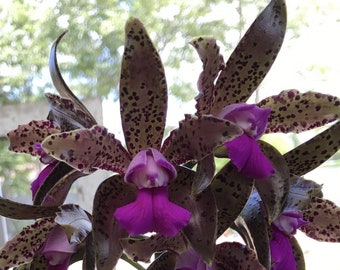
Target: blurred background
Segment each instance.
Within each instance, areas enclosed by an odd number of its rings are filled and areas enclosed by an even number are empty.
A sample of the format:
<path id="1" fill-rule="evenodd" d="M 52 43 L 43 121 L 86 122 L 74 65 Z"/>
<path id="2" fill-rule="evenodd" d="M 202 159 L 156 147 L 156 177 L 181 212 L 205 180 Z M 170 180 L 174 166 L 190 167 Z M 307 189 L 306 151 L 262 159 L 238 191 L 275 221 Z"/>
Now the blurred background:
<path id="1" fill-rule="evenodd" d="M 42 168 L 36 158 L 11 153 L 7 150 L 8 144 L 6 133 L 18 125 L 46 118 L 48 110 L 44 95 L 47 91 L 55 93 L 48 71 L 49 50 L 52 43 L 63 31 L 68 30 L 58 49 L 58 59 L 61 71 L 67 83 L 77 96 L 86 101 L 97 120 L 123 141 L 119 112 L 118 91 L 121 58 L 123 50 L 125 21 L 131 16 L 137 17 L 143 22 L 160 53 L 165 68 L 170 96 L 168 109 L 167 130 L 175 128 L 185 113 L 195 113 L 196 82 L 202 67 L 200 59 L 188 42 L 196 36 L 211 36 L 217 39 L 226 60 L 252 22 L 269 1 L 259 0 L 215 0 L 211 1 L 129 0 L 124 1 L 84 0 L 73 1 L 69 0 L 11 0 L 0 2 L 0 193 L 6 198 L 20 202 L 31 203 L 30 184 Z M 294 88 L 302 92 L 311 90 L 339 96 L 340 80 L 340 39 L 340 0 L 287 0 L 288 28 L 283 46 L 275 63 L 259 88 L 249 102 L 258 101 L 268 96 L 277 94 L 282 90 Z M 320 243 L 298 234 L 298 239 L 306 255 L 306 269 L 340 269 L 340 244 Z M 325 197 L 340 205 L 340 183 L 339 174 L 340 156 L 339 152 L 321 167 L 304 176 L 323 185 Z M 78 203 L 91 212 L 91 202 L 87 199 L 94 194 L 95 186 L 110 173 L 101 171 L 91 179 L 78 181 L 72 189 L 68 201 Z M 283 154 L 323 130 L 323 128 L 298 134 L 266 134 L 263 139 L 274 144 Z M 30 221 L 17 222 L 0 217 L 0 242 L 9 239 Z M 221 161 L 217 161 L 219 166 L 223 165 Z"/>

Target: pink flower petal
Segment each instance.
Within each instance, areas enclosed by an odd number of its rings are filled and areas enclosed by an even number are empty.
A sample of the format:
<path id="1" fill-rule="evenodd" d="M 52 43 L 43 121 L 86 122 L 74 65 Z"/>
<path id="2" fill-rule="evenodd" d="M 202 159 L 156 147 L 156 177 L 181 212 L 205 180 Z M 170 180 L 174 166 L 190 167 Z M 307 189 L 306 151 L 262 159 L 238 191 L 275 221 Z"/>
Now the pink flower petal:
<path id="1" fill-rule="evenodd" d="M 270 112 L 270 108 L 260 108 L 254 104 L 238 103 L 236 104 L 232 104 L 224 107 L 218 115 L 220 117 L 235 123 L 240 127 L 250 136 L 257 140 L 264 133 L 268 120 Z"/>
<path id="2" fill-rule="evenodd" d="M 286 211 L 288 212 L 283 212 L 273 223 L 276 227 L 279 230 L 287 235 L 293 235 L 295 234 L 297 229 L 304 225 L 308 223 L 308 221 L 303 220 L 302 215 L 300 214 L 296 211 Z"/>
<path id="3" fill-rule="evenodd" d="M 128 231 L 130 235 L 136 236 L 134 235 L 143 234 L 149 232 L 159 232 L 165 236 L 173 236 L 189 222 L 190 218 L 190 212 L 183 208 L 172 203 L 168 199 L 167 187 L 158 187 L 156 188 L 146 188 L 138 190 L 136 201 L 122 207 L 116 209 L 114 216 L 118 221 L 121 227 Z"/>
<path id="4" fill-rule="evenodd" d="M 275 172 L 275 171 L 271 163 L 265 155 L 264 155 L 255 139 L 251 138 L 248 135 L 244 134 L 236 138 L 231 141 L 226 142 L 225 145 L 227 149 L 232 163 L 237 167 L 238 171 L 242 173 L 247 177 L 251 178 L 260 179 L 268 177 Z"/>
<path id="5" fill-rule="evenodd" d="M 295 259 L 293 254 L 293 250 L 288 236 L 283 233 L 272 226 L 273 229 L 272 234 L 272 238 L 270 242 L 270 246 L 271 256 L 272 263 L 271 270 L 296 270 L 296 264 Z"/>

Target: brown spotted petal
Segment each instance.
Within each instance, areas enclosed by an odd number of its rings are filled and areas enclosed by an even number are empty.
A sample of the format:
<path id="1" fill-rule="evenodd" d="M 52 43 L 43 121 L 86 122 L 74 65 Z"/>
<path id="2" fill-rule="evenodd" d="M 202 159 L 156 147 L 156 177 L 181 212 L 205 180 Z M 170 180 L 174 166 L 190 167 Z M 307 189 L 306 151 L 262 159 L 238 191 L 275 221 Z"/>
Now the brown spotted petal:
<path id="1" fill-rule="evenodd" d="M 117 208 L 127 204 L 135 200 L 136 192 L 134 185 L 127 184 L 123 181 L 123 177 L 120 175 L 114 175 L 101 183 L 96 192 L 94 200 L 93 211 L 93 236 L 96 258 L 96 266 L 98 270 L 110 270 L 114 268 L 123 251 L 123 249 L 119 243 L 120 238 L 125 238 L 129 235 L 125 230 L 121 229 L 114 217 L 114 213 Z"/>
<path id="2" fill-rule="evenodd" d="M 311 139 L 288 152 L 284 156 L 289 168 L 291 175 L 296 175 L 301 176 L 306 174 L 319 166 L 333 155 L 339 150 L 340 146 L 340 121 L 339 121 L 321 133 L 315 136 Z"/>
<path id="3" fill-rule="evenodd" d="M 248 178 L 238 172 L 236 167 L 230 162 L 222 168 L 215 176 L 211 185 L 211 189 L 215 197 L 216 202 L 218 210 L 218 217 L 217 232 L 218 236 L 222 235 L 232 224 L 244 207 L 250 195 L 253 188 L 253 179 Z"/>
<path id="4" fill-rule="evenodd" d="M 268 5 L 256 19 L 250 27 L 228 60 L 225 68 L 221 73 L 216 83 L 214 102 L 211 113 L 215 115 L 220 112 L 222 108 L 229 104 L 236 103 L 245 102 L 259 85 L 271 67 L 281 47 L 285 33 L 286 25 L 286 6 L 284 0 L 272 0 Z"/>
<path id="5" fill-rule="evenodd" d="M 7 135 L 10 141 L 9 150 L 16 152 L 25 153 L 35 156 L 39 156 L 39 152 L 35 149 L 35 144 L 40 143 L 48 136 L 52 134 L 60 132 L 60 128 L 51 122 L 44 120 L 37 121 L 32 121 L 27 124 L 23 125 L 19 125 L 17 129 L 10 131 Z"/>
<path id="6" fill-rule="evenodd" d="M 97 123 L 92 121 L 94 120 L 89 117 L 86 113 L 76 108 L 72 100 L 65 98 L 60 97 L 60 96 L 49 93 L 46 94 L 46 96 L 49 101 L 50 109 L 48 116 L 48 120 L 56 124 L 60 127 L 61 131 L 69 131 L 75 129 L 86 128 L 90 128 Z"/>
<path id="7" fill-rule="evenodd" d="M 208 155 L 197 163 L 197 167 L 195 177 L 193 183 L 192 190 L 192 194 L 196 195 L 197 194 L 198 194 L 208 187 L 213 179 L 214 173 L 215 175 L 215 169 L 214 156 L 215 155 L 212 154 Z"/>
<path id="8" fill-rule="evenodd" d="M 55 216 L 56 212 L 59 212 L 58 208 L 53 206 L 49 207 L 43 206 L 36 206 L 24 204 L 16 202 L 0 197 L 0 215 L 8 218 L 15 219 L 25 220 L 42 218 L 43 217 L 50 217 Z"/>
<path id="9" fill-rule="evenodd" d="M 51 135 L 44 140 L 42 144 L 43 149 L 50 155 L 57 159 L 65 162 L 76 169 L 86 173 L 93 172 L 94 168 L 98 168 L 123 173 L 127 168 L 130 161 L 130 157 L 126 150 L 124 149 L 119 140 L 115 139 L 114 135 L 108 132 L 108 130 L 104 127 L 95 125 L 90 129 L 80 129 Z"/>
<path id="10" fill-rule="evenodd" d="M 267 269 L 262 265 L 261 265 L 257 258 L 256 254 L 253 250 L 246 246 L 236 242 L 228 243 L 230 242 L 225 242 L 217 245 L 216 250 L 215 262 L 217 266 L 216 270 L 235 269 L 242 269 L 263 270 Z"/>
<path id="11" fill-rule="evenodd" d="M 137 262 L 137 261 L 150 262 L 150 259 L 155 252 L 162 252 L 167 250 L 169 251 L 173 251 L 177 253 L 181 253 L 185 251 L 188 247 L 187 241 L 182 233 L 179 233 L 173 237 L 169 238 L 170 237 L 165 237 L 161 234 L 157 234 L 147 238 L 141 239 L 135 239 L 129 238 L 121 239 L 120 243 L 121 243 L 125 253 L 133 260 Z"/>
<path id="12" fill-rule="evenodd" d="M 46 237 L 56 224 L 53 220 L 53 218 L 44 218 L 36 221 L 34 224 L 27 226 L 19 233 L 6 243 L 5 246 L 0 249 L 0 266 L 5 266 L 9 268 L 25 263 L 32 261 L 33 257 L 35 253 L 45 241 Z"/>
<path id="13" fill-rule="evenodd" d="M 86 114 L 87 118 L 89 118 L 94 125 L 96 123 L 96 121 L 92 115 L 85 106 L 73 93 L 69 88 L 65 82 L 62 76 L 58 66 L 57 58 L 56 53 L 57 55 L 57 47 L 59 43 L 63 37 L 66 33 L 66 30 L 65 32 L 61 34 L 53 44 L 51 48 L 49 60 L 49 68 L 51 77 L 54 85 L 56 89 L 62 97 L 70 98 L 69 99 L 73 102 L 75 107 Z"/>
<path id="14" fill-rule="evenodd" d="M 296 263 L 296 270 L 304 270 L 306 269 L 305 266 L 304 254 L 298 242 L 295 237 L 290 237 L 290 242 L 292 247 L 293 253 Z"/>
<path id="15" fill-rule="evenodd" d="M 34 255 L 32 260 L 30 263 L 21 265 L 14 269 L 19 270 L 23 270 L 40 269 L 47 269 L 48 265 L 47 261 L 44 255 L 39 253 Z"/>
<path id="16" fill-rule="evenodd" d="M 175 269 L 176 262 L 177 256 L 175 253 L 169 252 L 165 252 L 158 256 L 157 259 L 146 269 L 149 270 L 171 270 Z"/>
<path id="17" fill-rule="evenodd" d="M 282 211 L 287 198 L 290 186 L 289 174 L 289 170 L 284 158 L 275 147 L 263 141 L 259 141 L 261 149 L 271 162 L 275 169 L 275 173 L 268 177 L 264 179 L 259 179 L 255 180 L 255 186 L 267 211 L 268 219 L 269 223 L 270 223 L 281 214 Z"/>
<path id="18" fill-rule="evenodd" d="M 203 63 L 203 70 L 200 75 L 198 80 L 197 85 L 199 92 L 198 96 L 195 98 L 197 102 L 196 105 L 197 113 L 198 115 L 205 114 L 209 114 L 211 105 L 213 101 L 214 82 L 220 70 L 224 69 L 224 61 L 223 57 L 220 53 L 220 48 L 217 44 L 216 40 L 213 38 L 200 37 L 190 41 L 190 43 L 196 50 L 200 58 Z"/>
<path id="19" fill-rule="evenodd" d="M 164 70 L 160 57 L 153 45 L 143 25 L 138 19 L 131 18 L 126 22 L 125 33 L 125 50 L 123 56 L 120 83 L 120 104 L 122 125 L 127 147 L 132 156 L 136 154 L 140 151 L 149 147 L 160 149 L 162 139 L 165 125 L 167 105 L 167 88 Z"/>
<path id="20" fill-rule="evenodd" d="M 60 211 L 57 214 L 55 221 L 58 224 L 62 226 L 64 230 L 68 237 L 70 244 L 76 243 L 79 244 L 84 240 L 92 229 L 92 224 L 87 213 L 81 208 L 77 205 L 71 204 L 73 205 L 64 205 L 60 207 Z"/>
<path id="21" fill-rule="evenodd" d="M 191 195 L 192 182 L 195 174 L 192 170 L 182 167 L 177 168 L 178 177 L 169 183 L 169 196 L 170 200 L 190 211 L 191 217 L 188 225 L 182 229 L 183 232 L 193 248 L 206 263 L 211 263 L 214 257 L 216 236 L 217 214 L 217 209 L 213 194 L 209 187 L 199 194 L 197 195 Z"/>
<path id="22" fill-rule="evenodd" d="M 303 219 L 310 222 L 299 229 L 304 232 L 308 236 L 314 239 L 319 241 L 330 242 L 340 242 L 340 207 L 333 202 L 323 198 L 313 197 L 311 200 L 311 206 L 309 209 L 302 211 Z"/>
<path id="23" fill-rule="evenodd" d="M 243 130 L 233 123 L 226 120 L 220 119 L 210 115 L 195 116 L 191 115 L 185 115 L 185 120 L 182 120 L 179 124 L 179 128 L 172 131 L 171 133 L 164 143 L 161 151 L 168 161 L 176 165 L 184 163 L 191 160 L 196 160 L 198 161 L 211 154 L 215 147 L 222 145 L 223 143 L 232 139 L 242 134 Z"/>
<path id="24" fill-rule="evenodd" d="M 283 91 L 278 95 L 269 97 L 261 101 L 257 106 L 264 108 L 271 108 L 271 113 L 268 120 L 266 132 L 282 132 L 284 133 L 293 132 L 297 133 L 319 127 L 338 119 L 340 115 L 340 99 L 334 96 L 313 92 L 300 93 L 298 90 L 293 89 Z"/>
<path id="25" fill-rule="evenodd" d="M 270 249 L 269 245 L 268 224 L 267 219 L 264 214 L 264 210 L 261 205 L 260 197 L 255 190 L 250 197 L 245 207 L 242 211 L 240 215 L 235 221 L 235 228 L 246 242 L 247 246 L 255 250 L 259 260 L 262 265 L 266 267 L 266 269 L 270 269 Z"/>

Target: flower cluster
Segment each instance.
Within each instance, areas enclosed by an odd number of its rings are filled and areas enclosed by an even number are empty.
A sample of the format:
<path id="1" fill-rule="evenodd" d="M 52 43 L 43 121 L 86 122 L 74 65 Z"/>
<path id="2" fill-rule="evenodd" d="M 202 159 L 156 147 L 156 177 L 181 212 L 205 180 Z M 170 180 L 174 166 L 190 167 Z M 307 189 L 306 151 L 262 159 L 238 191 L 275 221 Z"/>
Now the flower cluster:
<path id="1" fill-rule="evenodd" d="M 303 175 L 319 166 L 340 148 L 339 140 L 335 139 L 340 130 L 339 121 L 307 142 L 284 154 L 279 153 L 275 147 L 261 140 L 262 134 L 273 132 L 301 132 L 338 120 L 340 98 L 313 92 L 301 93 L 296 90 L 284 90 L 278 95 L 269 97 L 254 105 L 246 102 L 257 88 L 271 67 L 282 45 L 286 26 L 286 9 L 284 0 L 272 0 L 250 27 L 228 60 L 224 62 L 215 39 L 199 37 L 191 41 L 203 63 L 203 69 L 198 79 L 195 115 L 185 115 L 177 128 L 164 138 L 168 97 L 166 79 L 161 59 L 143 25 L 138 19 L 130 18 L 125 26 L 125 48 L 122 61 L 119 94 L 122 126 L 125 142 L 120 141 L 104 127 L 99 125 L 87 109 L 70 90 L 62 78 L 57 61 L 57 47 L 63 35 L 58 38 L 51 48 L 50 66 L 51 76 L 59 95 L 46 94 L 51 106 L 48 119 L 31 121 L 8 133 L 11 151 L 38 156 L 45 167 L 31 186 L 33 205 L 19 204 L 0 197 L 0 214 L 9 218 L 36 219 L 35 223 L 25 228 L 0 250 L 0 269 L 6 269 L 20 265 L 28 269 L 65 269 L 76 260 L 82 260 L 85 269 L 113 269 L 121 257 L 140 269 L 139 261 L 149 262 L 153 254 L 158 254 L 147 269 L 200 269 L 204 270 L 231 269 L 302 269 L 303 255 L 294 236 L 297 228 L 316 240 L 339 242 L 340 229 L 339 207 L 322 196 L 321 186 L 312 181 L 304 180 Z M 79 206 L 64 203 L 71 186 L 80 177 L 93 173 L 98 169 L 112 171 L 112 176 L 102 181 L 95 194 L 92 213 L 88 213 Z M 231 227 L 244 239 L 244 243 L 227 242 L 216 244 L 216 240 Z M 215 171 L 215 157 L 224 158 L 226 164 L 221 170 Z"/>

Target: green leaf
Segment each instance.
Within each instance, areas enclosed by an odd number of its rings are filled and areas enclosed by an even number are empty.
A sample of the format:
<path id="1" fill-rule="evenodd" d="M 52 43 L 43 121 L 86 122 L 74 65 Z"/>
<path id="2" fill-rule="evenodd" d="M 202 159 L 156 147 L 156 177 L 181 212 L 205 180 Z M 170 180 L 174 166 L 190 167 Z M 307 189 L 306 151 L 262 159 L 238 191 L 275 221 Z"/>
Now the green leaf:
<path id="1" fill-rule="evenodd" d="M 45 241 L 46 237 L 50 232 L 56 225 L 53 220 L 53 218 L 44 218 L 36 221 L 34 224 L 27 226 L 19 233 L 6 243 L 5 246 L 0 249 L 0 266 L 5 266 L 9 268 L 22 264 L 26 263 L 31 262 L 34 256 L 37 251 Z"/>
<path id="2" fill-rule="evenodd" d="M 188 243 L 185 237 L 182 233 L 178 233 L 178 234 L 171 238 L 165 237 L 160 234 L 156 234 L 146 238 L 141 239 L 125 238 L 120 240 L 120 244 L 121 243 L 125 253 L 134 261 L 150 262 L 150 259 L 155 252 L 161 252 L 169 250 L 173 251 L 179 254 L 185 251 L 188 247 Z"/>
<path id="3" fill-rule="evenodd" d="M 45 120 L 40 120 L 38 121 L 32 121 L 27 124 L 19 125 L 17 129 L 10 131 L 7 135 L 10 141 L 9 150 L 20 153 L 25 153 L 29 154 L 33 156 L 40 156 L 37 150 L 34 146 L 35 144 L 40 143 L 48 136 L 52 134 L 60 132 L 60 128 L 56 125 L 49 121 Z"/>
<path id="4" fill-rule="evenodd" d="M 217 214 L 217 210 L 213 194 L 209 188 L 206 189 L 198 195 L 192 195 L 191 192 L 192 183 L 194 176 L 194 172 L 184 167 L 177 167 L 177 178 L 169 183 L 169 197 L 171 201 L 185 208 L 191 212 L 191 217 L 188 225 L 182 229 L 183 232 L 193 248 L 205 262 L 209 264 L 213 260 L 215 249 Z"/>
<path id="5" fill-rule="evenodd" d="M 262 265 L 260 263 L 257 258 L 256 254 L 253 250 L 248 247 L 237 242 L 228 243 L 230 242 L 225 242 L 218 245 L 217 244 L 215 262 L 217 266 L 216 270 L 234 269 L 238 269 L 243 270 L 247 269 L 256 270 L 265 270 L 266 268 Z"/>
<path id="6" fill-rule="evenodd" d="M 214 195 L 216 202 L 218 210 L 218 215 L 217 232 L 218 236 L 222 235 L 232 224 L 244 207 L 250 195 L 253 188 L 253 180 L 246 177 L 237 171 L 237 168 L 233 164 L 229 162 L 216 174 L 211 185 L 211 189 Z"/>
<path id="7" fill-rule="evenodd" d="M 229 121 L 217 118 L 210 115 L 198 116 L 198 117 L 191 115 L 185 115 L 185 119 L 179 123 L 179 128 L 172 131 L 164 143 L 161 151 L 168 160 L 173 164 L 182 164 L 192 160 L 201 160 L 212 152 L 214 148 L 242 134 L 244 132 L 239 127 Z"/>
<path id="8" fill-rule="evenodd" d="M 244 102 L 246 101 L 260 84 L 272 65 L 281 47 L 285 33 L 286 27 L 286 6 L 284 0 L 272 0 L 256 19 L 250 27 L 237 46 L 228 60 L 224 69 L 219 76 L 216 83 L 214 102 L 212 106 L 211 113 L 215 115 L 219 113 L 223 107 L 230 104 Z"/>
<path id="9" fill-rule="evenodd" d="M 0 197 L 0 215 L 9 218 L 23 220 L 36 219 L 44 217 L 50 217 L 55 216 L 55 215 L 58 210 L 58 208 L 54 206 L 36 206 L 24 204 L 16 202 Z"/>
<path id="10" fill-rule="evenodd" d="M 339 121 L 319 134 L 315 136 L 311 139 L 288 152 L 284 156 L 289 168 L 291 175 L 295 175 L 300 176 L 306 174 L 319 166 L 333 155 L 339 150 L 340 146 L 339 136 L 340 132 L 340 121 Z"/>
<path id="11" fill-rule="evenodd" d="M 129 234 L 120 227 L 118 223 L 114 217 L 114 213 L 117 208 L 127 204 L 135 200 L 136 194 L 135 186 L 124 183 L 122 175 L 114 175 L 101 183 L 96 192 L 94 200 L 93 211 L 93 238 L 96 256 L 96 265 L 98 270 L 111 270 L 116 264 L 121 255 L 123 250 L 118 241 L 122 238 L 126 238 Z"/>
<path id="12" fill-rule="evenodd" d="M 272 109 L 269 117 L 266 132 L 282 132 L 284 133 L 293 132 L 297 133 L 319 127 L 338 119 L 340 115 L 340 99 L 337 97 L 325 94 L 314 92 L 301 93 L 297 90 L 289 90 L 283 91 L 278 95 L 269 97 L 258 103 L 259 107 Z"/>
<path id="13" fill-rule="evenodd" d="M 199 115 L 206 114 L 210 114 L 210 108 L 213 102 L 214 85 L 214 81 L 218 74 L 218 72 L 224 68 L 224 61 L 223 56 L 219 53 L 220 49 L 216 42 L 215 38 L 199 37 L 194 39 L 189 42 L 196 50 L 200 58 L 203 63 L 203 70 L 200 75 L 198 81 L 198 87 L 199 93 L 197 97 L 195 98 L 197 102 L 196 104 L 197 114 Z"/>
<path id="14" fill-rule="evenodd" d="M 120 102 L 122 125 L 127 147 L 132 157 L 140 151 L 149 147 L 160 149 L 165 126 L 167 105 L 167 88 L 164 70 L 160 57 L 148 35 L 143 25 L 138 19 L 130 18 L 127 22 L 125 28 L 125 48 L 123 56 L 120 81 Z"/>
<path id="15" fill-rule="evenodd" d="M 333 202 L 326 199 L 319 198 L 314 196 L 311 200 L 310 208 L 302 211 L 303 219 L 310 222 L 299 229 L 308 235 L 307 236 L 319 241 L 330 242 L 340 242 L 340 207 Z"/>
<path id="16" fill-rule="evenodd" d="M 270 223 L 281 214 L 283 208 L 286 201 L 290 186 L 289 176 L 289 170 L 285 160 L 276 148 L 267 143 L 263 141 L 259 141 L 261 149 L 270 161 L 275 169 L 275 173 L 268 177 L 264 179 L 255 179 L 255 186 L 267 211 L 268 219 L 269 223 Z"/>
<path id="17" fill-rule="evenodd" d="M 105 127 L 95 125 L 90 129 L 80 129 L 72 131 L 55 134 L 48 137 L 42 142 L 42 146 L 46 153 L 53 156 L 57 159 L 65 162 L 76 169 L 85 173 L 89 173 L 93 172 L 95 168 L 99 168 L 121 173 L 125 172 L 130 162 L 130 157 L 129 155 L 119 140 L 115 139 L 114 134 L 109 133 Z"/>

